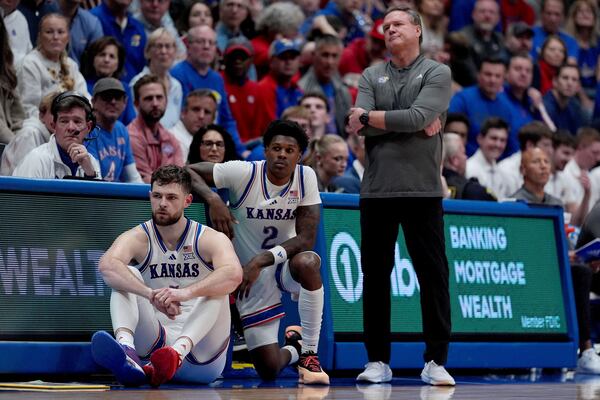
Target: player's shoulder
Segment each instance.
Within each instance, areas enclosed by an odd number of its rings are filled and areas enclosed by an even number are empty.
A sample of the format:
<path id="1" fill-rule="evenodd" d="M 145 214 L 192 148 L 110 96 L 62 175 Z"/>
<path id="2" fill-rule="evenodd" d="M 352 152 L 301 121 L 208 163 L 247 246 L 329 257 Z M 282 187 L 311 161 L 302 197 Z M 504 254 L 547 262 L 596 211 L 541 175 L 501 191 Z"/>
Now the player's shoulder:
<path id="1" fill-rule="evenodd" d="M 221 163 L 216 163 L 213 168 L 215 171 L 224 172 L 242 172 L 249 171 L 253 170 L 258 162 L 253 161 L 234 160 Z"/>
<path id="2" fill-rule="evenodd" d="M 230 241 L 230 239 L 223 233 L 213 228 L 206 225 L 199 224 L 201 227 L 201 235 L 200 237 L 204 242 L 209 241 L 217 243 L 223 241 Z"/>
<path id="3" fill-rule="evenodd" d="M 151 234 L 150 231 L 152 229 L 151 224 L 146 223 L 142 223 L 133 227 L 126 231 L 119 237 L 124 239 L 122 240 L 134 241 L 140 243 L 146 243 Z"/>

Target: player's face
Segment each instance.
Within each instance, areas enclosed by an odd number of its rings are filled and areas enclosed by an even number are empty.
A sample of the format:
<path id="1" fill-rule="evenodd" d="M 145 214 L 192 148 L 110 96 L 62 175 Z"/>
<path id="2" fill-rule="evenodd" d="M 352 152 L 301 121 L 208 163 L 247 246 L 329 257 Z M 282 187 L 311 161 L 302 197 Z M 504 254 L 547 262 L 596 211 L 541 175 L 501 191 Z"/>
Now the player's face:
<path id="1" fill-rule="evenodd" d="M 183 217 L 184 209 L 190 205 L 192 200 L 192 194 L 185 194 L 180 184 L 172 183 L 165 185 L 160 185 L 154 182 L 150 195 L 152 210 L 152 218 L 155 224 L 159 226 L 169 226 L 175 224 Z"/>
<path id="2" fill-rule="evenodd" d="M 267 171 L 269 180 L 275 184 L 283 184 L 289 181 L 296 165 L 299 161 L 301 157 L 301 151 L 297 141 L 293 138 L 289 136 L 276 135 L 272 140 L 270 144 L 265 149 L 265 156 L 267 164 Z"/>

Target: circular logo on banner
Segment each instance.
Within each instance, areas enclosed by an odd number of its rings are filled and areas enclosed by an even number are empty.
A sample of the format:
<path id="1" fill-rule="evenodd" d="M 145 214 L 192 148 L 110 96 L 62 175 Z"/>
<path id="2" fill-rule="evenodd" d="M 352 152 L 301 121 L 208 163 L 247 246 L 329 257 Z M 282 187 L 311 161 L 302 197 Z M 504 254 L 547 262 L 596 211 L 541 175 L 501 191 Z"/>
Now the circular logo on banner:
<path id="1" fill-rule="evenodd" d="M 340 232 L 335 235 L 332 241 L 329 262 L 332 279 L 339 294 L 343 300 L 349 303 L 355 303 L 362 297 L 363 275 L 360 266 L 360 249 L 353 237 L 349 234 L 345 232 Z"/>

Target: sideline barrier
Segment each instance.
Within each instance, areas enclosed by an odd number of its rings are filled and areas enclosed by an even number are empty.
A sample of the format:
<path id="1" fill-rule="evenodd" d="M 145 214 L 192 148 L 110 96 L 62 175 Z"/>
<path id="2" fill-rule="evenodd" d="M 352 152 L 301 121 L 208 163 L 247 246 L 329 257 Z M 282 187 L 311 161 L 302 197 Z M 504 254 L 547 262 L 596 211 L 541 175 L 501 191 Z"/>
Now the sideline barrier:
<path id="1" fill-rule="evenodd" d="M 108 301 L 110 292 L 97 272 L 97 261 L 117 235 L 150 217 L 148 186 L 76 181 L 45 181 L 0 177 L 0 202 L 3 208 L 0 223 L 0 300 L 3 310 L 0 316 L 0 373 L 89 373 L 99 371 L 91 359 L 88 342 L 93 332 L 100 329 L 111 330 Z M 572 292 L 560 209 L 528 206 L 520 203 L 496 204 L 465 201 L 444 201 L 447 250 L 450 267 L 450 287 L 453 321 L 453 333 L 448 366 L 473 368 L 496 367 L 575 367 L 577 335 Z M 361 369 L 367 359 L 361 340 L 362 322 L 362 275 L 360 271 L 360 233 L 357 195 L 323 194 L 324 208 L 316 249 L 321 256 L 326 299 L 320 349 L 322 364 L 329 369 Z M 392 275 L 392 327 L 395 341 L 392 348 L 392 368 L 421 368 L 423 344 L 420 339 L 419 291 L 412 265 L 400 235 L 396 252 L 396 267 Z M 195 202 L 186 212 L 187 216 L 206 224 L 206 211 L 203 203 Z M 297 321 L 295 306 L 285 299 L 288 315 L 281 323 L 282 327 Z"/>

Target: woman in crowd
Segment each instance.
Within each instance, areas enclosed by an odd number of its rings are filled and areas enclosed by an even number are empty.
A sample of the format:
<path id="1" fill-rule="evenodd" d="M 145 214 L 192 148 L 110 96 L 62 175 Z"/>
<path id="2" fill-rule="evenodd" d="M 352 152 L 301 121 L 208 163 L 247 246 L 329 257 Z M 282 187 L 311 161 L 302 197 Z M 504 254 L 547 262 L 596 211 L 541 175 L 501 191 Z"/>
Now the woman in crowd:
<path id="1" fill-rule="evenodd" d="M 208 5 L 206 3 L 199 1 L 195 1 L 188 5 L 177 21 L 176 26 L 181 37 L 185 38 L 189 29 L 198 26 L 203 26 L 205 25 L 213 28 L 214 24 L 212 12 Z"/>
<path id="2" fill-rule="evenodd" d="M 3 61 L 0 65 L 0 143 L 9 143 L 14 136 L 17 129 L 21 128 L 25 115 L 17 89 L 17 77 L 13 65 L 13 57 L 3 19 L 0 18 L 0 52 Z"/>
<path id="3" fill-rule="evenodd" d="M 169 71 L 176 59 L 177 50 L 175 38 L 164 28 L 161 27 L 153 31 L 148 37 L 145 52 L 145 56 L 149 64 L 137 75 L 130 82 L 131 89 L 141 77 L 149 74 L 153 74 L 159 77 L 167 90 L 167 107 L 165 113 L 160 122 L 164 127 L 168 129 L 172 127 L 179 121 L 183 97 L 183 90 L 180 82 L 171 75 Z"/>
<path id="4" fill-rule="evenodd" d="M 310 165 L 315 171 L 317 176 L 319 191 L 324 192 L 349 193 L 358 193 L 360 190 L 360 181 L 353 177 L 347 176 L 343 176 L 347 166 L 349 156 L 349 152 L 347 144 L 340 136 L 333 134 L 327 134 L 318 139 L 310 143 L 311 148 L 310 153 L 305 160 L 305 164 Z"/>
<path id="5" fill-rule="evenodd" d="M 444 48 L 444 38 L 447 32 L 448 18 L 444 12 L 444 1 L 440 0 L 416 0 L 417 9 L 422 19 L 423 30 L 422 31 L 423 40 L 421 46 L 422 52 L 427 56 L 431 57 Z"/>
<path id="6" fill-rule="evenodd" d="M 21 65 L 17 72 L 18 80 L 18 90 L 22 97 L 22 102 L 27 116 L 37 116 L 39 104 L 43 96 L 52 91 L 65 91 L 74 90 L 90 98 L 86 82 L 75 61 L 68 57 L 66 49 L 69 41 L 69 29 L 67 19 L 61 15 L 52 13 L 41 18 L 37 41 L 37 47 L 25 56 Z"/>
<path id="7" fill-rule="evenodd" d="M 222 127 L 214 124 L 210 124 L 205 127 L 201 128 L 198 132 L 194 134 L 193 139 L 190 145 L 187 163 L 191 164 L 204 161 L 219 163 L 240 159 L 235 149 L 235 144 L 229 133 Z"/>
<path id="8" fill-rule="evenodd" d="M 600 54 L 599 37 L 599 21 L 598 8 L 595 2 L 590 0 L 577 0 L 570 6 L 565 28 L 565 30 L 575 38 L 579 46 L 579 50 L 577 62 L 580 72 L 582 89 L 580 97 L 582 104 L 588 108 L 592 107 L 595 94 L 597 80 L 598 58 Z"/>
<path id="9" fill-rule="evenodd" d="M 95 83 L 100 79 L 106 77 L 112 77 L 118 79 L 121 77 L 125 61 L 125 49 L 114 37 L 105 36 L 89 44 L 82 55 L 80 69 L 87 82 L 88 92 L 92 94 Z M 133 97 L 128 85 L 125 81 L 121 81 L 127 93 L 127 105 L 119 120 L 126 125 L 134 119 L 136 115 L 135 109 L 133 103 Z"/>
<path id="10" fill-rule="evenodd" d="M 565 63 L 567 59 L 567 50 L 564 41 L 556 35 L 549 35 L 542 45 L 538 62 L 534 68 L 533 86 L 541 91 L 542 95 L 546 94 L 553 86 L 553 80 L 558 71 L 558 67 Z"/>

